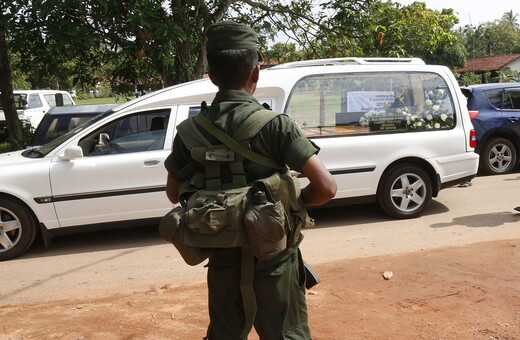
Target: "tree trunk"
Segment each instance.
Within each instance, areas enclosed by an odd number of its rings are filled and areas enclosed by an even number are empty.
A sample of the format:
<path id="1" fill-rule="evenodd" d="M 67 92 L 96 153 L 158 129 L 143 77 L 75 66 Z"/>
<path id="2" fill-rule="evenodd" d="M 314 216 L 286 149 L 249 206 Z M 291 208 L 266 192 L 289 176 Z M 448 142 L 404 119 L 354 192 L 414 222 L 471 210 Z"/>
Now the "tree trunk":
<path id="1" fill-rule="evenodd" d="M 5 31 L 5 27 L 1 21 L 0 24 L 0 84 L 1 100 L 7 125 L 7 130 L 9 134 L 9 141 L 13 149 L 22 149 L 22 133 L 21 124 L 16 109 L 13 96 L 12 76 L 7 50 L 7 44 Z"/>

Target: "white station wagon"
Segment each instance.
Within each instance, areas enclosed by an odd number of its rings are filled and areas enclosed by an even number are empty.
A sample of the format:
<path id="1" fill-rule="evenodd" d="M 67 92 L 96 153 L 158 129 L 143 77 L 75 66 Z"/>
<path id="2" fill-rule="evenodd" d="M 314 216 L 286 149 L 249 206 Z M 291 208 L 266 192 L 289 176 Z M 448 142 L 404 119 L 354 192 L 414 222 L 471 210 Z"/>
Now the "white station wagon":
<path id="1" fill-rule="evenodd" d="M 419 59 L 384 59 L 338 58 L 284 64 L 262 71 L 255 96 L 274 110 L 288 114 L 309 138 L 321 148 L 320 157 L 339 184 L 335 203 L 377 202 L 388 215 L 395 218 L 413 218 L 421 215 L 441 189 L 470 180 L 477 172 L 478 156 L 474 151 L 474 133 L 463 96 L 450 70 L 446 67 L 426 65 Z M 56 235 L 119 225 L 129 226 L 155 223 L 172 208 L 165 194 L 166 171 L 163 162 L 170 152 L 176 124 L 199 111 L 202 100 L 210 104 L 217 89 L 207 78 L 156 91 L 121 105 L 88 121 L 40 148 L 0 154 L 0 261 L 22 255 L 32 244 L 37 234 L 41 233 L 46 244 Z"/>

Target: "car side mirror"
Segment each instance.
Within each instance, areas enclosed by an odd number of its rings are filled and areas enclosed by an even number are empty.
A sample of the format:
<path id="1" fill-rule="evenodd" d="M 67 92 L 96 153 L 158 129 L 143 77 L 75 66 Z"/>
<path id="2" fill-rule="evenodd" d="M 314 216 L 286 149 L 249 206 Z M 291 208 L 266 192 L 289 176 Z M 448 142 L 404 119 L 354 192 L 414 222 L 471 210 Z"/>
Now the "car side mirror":
<path id="1" fill-rule="evenodd" d="M 98 144 L 96 147 L 108 146 L 106 145 L 108 145 L 110 141 L 110 137 L 109 136 L 107 133 L 102 133 L 99 135 Z"/>
<path id="2" fill-rule="evenodd" d="M 83 157 L 83 151 L 81 147 L 79 146 L 71 146 L 66 149 L 65 150 L 62 159 L 67 160 L 71 160 L 81 158 Z"/>

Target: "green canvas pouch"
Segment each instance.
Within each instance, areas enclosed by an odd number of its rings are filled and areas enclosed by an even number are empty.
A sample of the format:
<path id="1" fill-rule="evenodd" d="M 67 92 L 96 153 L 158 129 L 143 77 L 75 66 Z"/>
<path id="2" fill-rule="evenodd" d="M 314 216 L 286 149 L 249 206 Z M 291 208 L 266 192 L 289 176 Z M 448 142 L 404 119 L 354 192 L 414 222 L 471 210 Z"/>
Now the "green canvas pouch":
<path id="1" fill-rule="evenodd" d="M 184 233 L 184 242 L 188 245 L 205 248 L 227 248 L 244 246 L 246 242 L 242 223 L 247 204 L 248 197 L 251 186 L 214 191 L 212 190 L 199 190 L 193 193 L 186 203 L 186 222 Z"/>
<path id="2" fill-rule="evenodd" d="M 190 246 L 184 243 L 184 229 L 181 225 L 183 222 L 185 215 L 184 208 L 178 206 L 165 215 L 161 220 L 159 226 L 160 235 L 166 240 L 174 245 L 185 262 L 189 265 L 194 266 L 199 264 L 208 258 L 211 252 L 211 249 Z"/>
<path id="3" fill-rule="evenodd" d="M 252 204 L 244 215 L 244 225 L 251 253 L 260 260 L 265 260 L 270 259 L 276 256 L 286 249 L 287 245 L 287 221 L 284 207 L 280 200 L 274 203 L 270 202 L 264 202 L 260 204 Z"/>

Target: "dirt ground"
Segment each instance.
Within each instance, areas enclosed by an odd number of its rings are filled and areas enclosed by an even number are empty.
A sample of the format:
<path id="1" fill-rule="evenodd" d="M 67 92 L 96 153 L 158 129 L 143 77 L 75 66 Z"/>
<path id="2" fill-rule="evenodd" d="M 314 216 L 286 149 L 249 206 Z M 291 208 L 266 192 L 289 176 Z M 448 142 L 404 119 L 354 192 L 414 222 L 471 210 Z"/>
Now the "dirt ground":
<path id="1" fill-rule="evenodd" d="M 344 260 L 315 267 L 322 280 L 320 284 L 308 292 L 309 317 L 314 340 L 377 339 L 520 339 L 520 239 L 513 239 L 397 255 Z M 0 306 L 0 339 L 166 339 L 193 340 L 203 338 L 208 321 L 205 284 L 176 287 L 168 286 L 151 287 L 149 291 L 130 294 L 119 294 L 93 299 L 82 298 L 44 303 Z M 384 271 L 390 271 L 394 274 L 388 281 L 383 278 Z M 259 339 L 253 332 L 249 339 Z"/>

